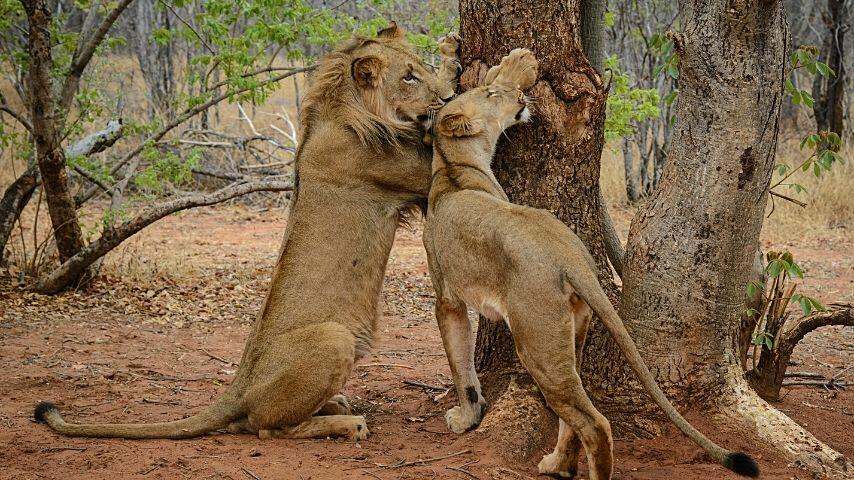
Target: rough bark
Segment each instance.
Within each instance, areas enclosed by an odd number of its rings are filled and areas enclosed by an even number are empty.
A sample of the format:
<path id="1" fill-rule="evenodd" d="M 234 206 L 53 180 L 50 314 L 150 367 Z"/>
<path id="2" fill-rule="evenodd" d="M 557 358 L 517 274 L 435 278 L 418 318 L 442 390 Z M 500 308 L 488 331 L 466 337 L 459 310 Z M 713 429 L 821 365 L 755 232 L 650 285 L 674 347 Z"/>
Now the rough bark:
<path id="1" fill-rule="evenodd" d="M 493 165 L 497 177 L 511 201 L 549 210 L 576 231 L 597 260 L 602 280 L 608 287 L 613 285 L 600 230 L 598 177 L 603 138 L 605 93 L 601 78 L 583 56 L 580 34 L 581 1 L 558 2 L 514 0 L 510 1 L 462 0 L 460 4 L 461 32 L 463 38 L 462 61 L 465 70 L 461 79 L 462 89 L 470 88 L 483 78 L 487 69 L 513 48 L 526 47 L 532 50 L 540 62 L 540 78 L 530 94 L 538 100 L 534 118 L 530 125 L 515 127 L 499 143 Z M 485 428 L 499 416 L 503 405 L 514 408 L 541 402 L 538 397 L 532 402 L 531 380 L 519 365 L 509 332 L 504 324 L 481 319 L 478 326 L 476 363 L 483 380 L 485 395 L 493 402 L 492 419 L 483 421 Z M 518 454 L 523 456 L 536 450 L 544 434 L 540 429 L 544 419 L 529 418 L 528 431 L 504 430 L 506 443 L 524 447 Z M 505 418 L 512 422 L 513 411 Z"/>
<path id="2" fill-rule="evenodd" d="M 815 314 L 795 320 L 787 321 L 775 338 L 774 344 L 772 349 L 763 348 L 756 368 L 749 372 L 748 379 L 751 385 L 761 397 L 767 400 L 779 400 L 779 395 L 791 354 L 798 343 L 807 333 L 824 326 L 839 325 L 854 326 L 854 308 L 848 307 Z"/>
<path id="3" fill-rule="evenodd" d="M 815 100 L 813 108 L 818 131 L 831 131 L 843 135 L 843 119 L 845 110 L 844 95 L 846 76 L 844 57 L 844 35 L 850 27 L 848 13 L 850 0 L 827 0 L 827 9 L 822 18 L 824 26 L 822 45 L 820 55 L 820 60 L 828 65 L 835 72 L 835 76 L 827 77 L 817 74 L 814 78 L 812 93 Z"/>
<path id="4" fill-rule="evenodd" d="M 127 239 L 152 223 L 170 214 L 193 207 L 213 205 L 248 193 L 260 191 L 288 191 L 292 189 L 291 182 L 273 181 L 257 181 L 232 185 L 209 194 L 196 194 L 165 201 L 145 208 L 133 218 L 102 232 L 101 236 L 65 262 L 61 266 L 39 280 L 34 290 L 46 294 L 53 294 L 65 289 L 97 260 Z"/>
<path id="5" fill-rule="evenodd" d="M 745 288 L 750 279 L 775 157 L 788 49 L 788 30 L 780 1 L 734 2 L 727 0 L 679 0 L 681 33 L 671 33 L 680 61 L 680 93 L 676 114 L 677 119 L 661 181 L 652 196 L 639 210 L 631 225 L 624 267 L 621 316 L 665 393 L 677 404 L 688 407 L 723 411 L 750 424 L 753 430 L 789 458 L 818 469 L 817 465 L 838 466 L 838 455 L 767 404 L 748 388 L 738 357 L 738 334 L 744 306 Z M 638 431 L 648 430 L 643 422 L 657 417 L 657 411 L 637 389 L 634 377 L 609 338 L 595 330 L 588 338 L 586 365 L 594 371 L 587 387 L 612 420 L 624 419 L 623 426 L 634 422 Z M 778 434 L 762 426 L 775 424 Z"/>
<path id="6" fill-rule="evenodd" d="M 76 254 L 83 246 L 82 236 L 76 213 L 75 205 L 68 186 L 65 156 L 60 144 L 62 119 L 65 114 L 60 111 L 53 95 L 52 72 L 53 64 L 51 48 L 51 27 L 52 15 L 45 0 L 28 0 L 24 4 L 29 21 L 28 50 L 30 61 L 30 70 L 27 78 L 28 94 L 30 101 L 30 118 L 33 128 L 33 136 L 36 149 L 36 157 L 45 191 L 47 203 L 60 260 L 63 262 Z"/>

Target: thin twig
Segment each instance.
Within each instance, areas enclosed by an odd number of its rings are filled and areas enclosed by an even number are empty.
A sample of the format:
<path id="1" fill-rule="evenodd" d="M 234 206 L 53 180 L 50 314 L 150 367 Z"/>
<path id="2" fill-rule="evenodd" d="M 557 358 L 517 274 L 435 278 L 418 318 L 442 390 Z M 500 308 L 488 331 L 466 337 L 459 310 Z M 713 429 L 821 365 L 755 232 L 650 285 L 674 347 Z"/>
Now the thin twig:
<path id="1" fill-rule="evenodd" d="M 394 367 L 410 369 L 414 369 L 414 367 L 408 365 L 391 363 L 372 363 L 370 364 L 366 364 L 358 365 L 357 368 L 378 367 Z"/>
<path id="2" fill-rule="evenodd" d="M 793 203 L 803 208 L 807 207 L 809 205 L 806 203 L 798 200 L 776 192 L 772 190 L 770 193 L 771 195 L 782 199 Z"/>
<path id="3" fill-rule="evenodd" d="M 217 54 L 213 49 L 197 30 L 197 29 L 186 20 L 168 3 L 162 0 L 158 0 L 161 4 L 165 6 L 178 20 L 190 29 L 193 33 L 200 41 L 203 45 L 212 55 L 216 56 Z"/>
<path id="4" fill-rule="evenodd" d="M 432 462 L 446 459 L 454 457 L 461 455 L 473 453 L 471 450 L 464 450 L 454 453 L 450 454 L 421 460 L 409 461 L 405 461 L 395 464 L 375 464 L 379 467 L 384 468 L 399 468 L 416 465 L 425 465 Z"/>
<path id="5" fill-rule="evenodd" d="M 206 355 L 211 358 L 227 365 L 232 366 L 236 365 L 238 364 L 234 362 L 215 355 L 207 350 L 203 348 L 200 348 L 199 351 L 200 351 Z"/>
<path id="6" fill-rule="evenodd" d="M 448 389 L 448 387 L 444 387 L 425 383 L 418 381 L 405 379 L 401 382 L 409 386 L 419 387 L 427 389 L 440 391 L 444 391 Z"/>
<path id="7" fill-rule="evenodd" d="M 252 478 L 256 480 L 260 480 L 262 479 L 250 470 L 244 467 L 242 467 L 242 471 Z"/>

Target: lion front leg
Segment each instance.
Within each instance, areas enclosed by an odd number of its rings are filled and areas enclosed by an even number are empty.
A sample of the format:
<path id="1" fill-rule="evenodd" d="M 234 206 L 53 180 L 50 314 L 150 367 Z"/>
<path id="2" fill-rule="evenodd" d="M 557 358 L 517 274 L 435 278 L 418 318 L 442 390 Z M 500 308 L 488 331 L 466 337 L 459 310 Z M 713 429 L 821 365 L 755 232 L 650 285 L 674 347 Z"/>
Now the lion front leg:
<path id="1" fill-rule="evenodd" d="M 456 433 L 462 433 L 478 426 L 485 414 L 488 404 L 481 394 L 481 388 L 474 366 L 474 337 L 472 333 L 471 324 L 466 314 L 466 308 L 464 303 L 447 299 L 438 294 L 438 298 L 436 306 L 436 315 L 449 364 L 451 368 L 460 405 L 454 407 L 447 411 L 445 418 L 450 429 Z"/>

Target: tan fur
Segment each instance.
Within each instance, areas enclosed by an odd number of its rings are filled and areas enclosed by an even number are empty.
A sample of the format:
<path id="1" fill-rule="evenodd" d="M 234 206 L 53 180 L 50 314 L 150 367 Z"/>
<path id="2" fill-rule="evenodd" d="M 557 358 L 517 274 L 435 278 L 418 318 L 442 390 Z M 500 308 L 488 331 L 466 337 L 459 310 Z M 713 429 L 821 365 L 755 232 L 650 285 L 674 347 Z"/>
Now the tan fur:
<path id="1" fill-rule="evenodd" d="M 39 405 L 35 415 L 60 433 L 72 436 L 138 438 L 186 438 L 227 427 L 230 432 L 255 432 L 259 437 L 320 438 L 339 435 L 359 440 L 369 434 L 363 416 L 352 416 L 345 398 L 338 396 L 356 361 L 370 349 L 378 313 L 378 303 L 387 259 L 402 212 L 426 201 L 430 180 L 430 149 L 422 144 L 419 123 L 431 118 L 431 111 L 453 95 L 457 57 L 443 59 L 444 68 L 437 75 L 428 70 L 394 25 L 375 38 L 356 38 L 321 60 L 313 76 L 302 111 L 301 138 L 295 166 L 295 185 L 282 247 L 265 304 L 247 340 L 236 378 L 224 395 L 203 412 L 183 420 L 156 424 L 78 425 L 66 423 L 52 404 Z M 452 35 L 443 40 L 442 49 L 455 53 L 458 49 L 458 36 Z"/>
<path id="2" fill-rule="evenodd" d="M 517 48 L 486 74 L 487 84 L 464 93 L 445 106 L 438 115 L 434 144 L 433 177 L 424 236 L 430 270 L 437 296 L 436 314 L 461 404 L 446 413 L 447 424 L 454 432 L 462 432 L 478 426 L 487 407 L 473 365 L 474 341 L 466 311 L 468 305 L 490 319 L 506 321 L 512 331 L 518 356 L 539 386 L 549 405 L 560 416 L 560 430 L 555 450 L 539 464 L 539 472 L 568 478 L 574 475 L 581 444 L 586 450 L 591 480 L 610 479 L 612 470 L 612 438 L 609 423 L 593 406 L 583 388 L 578 372 L 588 325 L 594 312 L 605 323 L 649 394 L 677 426 L 716 459 L 723 462 L 730 453 L 708 440 L 683 419 L 661 392 L 599 284 L 595 264 L 578 236 L 549 212 L 510 203 L 489 167 L 501 131 L 525 117 L 527 101 L 521 90 L 532 87 L 536 81 L 537 63 L 530 51 Z"/>

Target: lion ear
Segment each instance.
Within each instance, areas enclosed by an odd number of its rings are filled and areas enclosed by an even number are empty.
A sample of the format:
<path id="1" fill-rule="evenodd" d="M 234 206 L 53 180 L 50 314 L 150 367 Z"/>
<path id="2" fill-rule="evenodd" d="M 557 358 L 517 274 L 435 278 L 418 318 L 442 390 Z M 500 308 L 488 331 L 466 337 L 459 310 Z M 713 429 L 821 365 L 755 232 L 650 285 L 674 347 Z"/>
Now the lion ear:
<path id="1" fill-rule="evenodd" d="M 382 38 L 388 38 L 392 39 L 404 37 L 405 33 L 403 29 L 399 27 L 395 21 L 391 21 L 388 27 L 385 28 L 378 32 L 377 37 Z"/>
<path id="2" fill-rule="evenodd" d="M 480 133 L 483 129 L 483 120 L 480 118 L 473 118 L 463 113 L 452 113 L 444 116 L 438 125 L 438 130 L 441 135 L 452 137 L 459 137 L 472 136 Z"/>
<path id="3" fill-rule="evenodd" d="M 352 74 L 354 80 L 360 87 L 367 88 L 376 88 L 380 86 L 382 81 L 382 74 L 384 67 L 383 61 L 378 57 L 369 54 L 369 56 L 361 57 L 354 60 L 351 66 Z"/>

